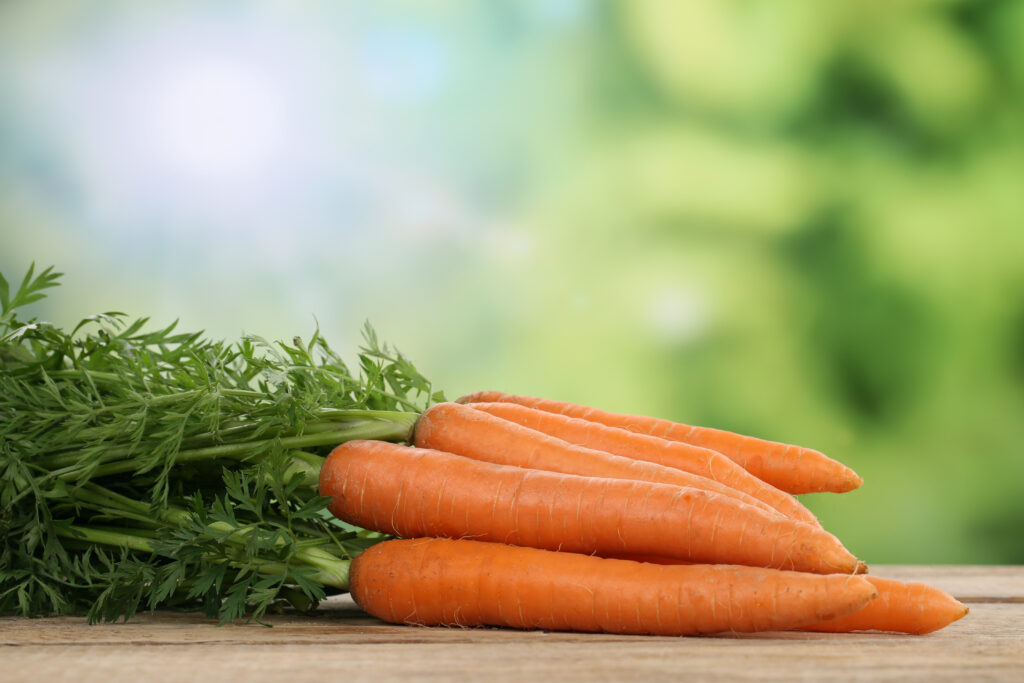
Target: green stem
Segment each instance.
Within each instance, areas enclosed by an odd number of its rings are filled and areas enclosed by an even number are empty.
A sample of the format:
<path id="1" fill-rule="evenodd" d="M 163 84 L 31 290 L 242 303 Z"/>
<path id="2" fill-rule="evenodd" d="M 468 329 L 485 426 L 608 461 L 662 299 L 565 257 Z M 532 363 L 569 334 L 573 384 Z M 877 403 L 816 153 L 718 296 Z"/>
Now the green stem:
<path id="1" fill-rule="evenodd" d="M 226 428 L 220 429 L 216 432 L 206 432 L 187 438 L 185 441 L 189 446 L 220 442 L 224 441 L 226 437 L 234 437 L 247 432 L 254 431 L 262 425 L 258 420 L 242 423 L 234 424 Z M 303 424 L 303 434 L 319 433 L 333 431 L 350 426 L 351 422 L 333 421 L 314 421 Z M 261 434 L 261 438 L 269 438 L 278 436 L 287 431 L 283 425 L 275 428 L 268 428 Z"/>
<path id="2" fill-rule="evenodd" d="M 393 411 L 357 410 L 328 410 L 322 416 L 330 419 L 310 422 L 305 425 L 302 437 L 323 433 L 330 433 L 351 427 L 351 419 L 378 421 L 404 426 L 410 433 L 418 418 L 418 413 Z M 256 429 L 260 422 L 246 422 L 233 425 L 219 432 L 207 432 L 186 438 L 183 443 L 191 446 L 208 442 L 215 439 Z M 56 453 L 42 460 L 42 465 L 49 470 L 54 470 L 73 466 L 79 462 L 81 446 L 64 452 Z M 100 463 L 115 461 L 130 456 L 138 450 L 137 446 L 114 446 L 104 449 L 99 458 Z M 76 438 L 88 439 L 92 433 L 105 434 L 109 431 L 101 428 L 87 428 L 77 433 Z M 212 446 L 208 448 L 220 448 L 234 446 L 243 446 L 254 442 L 250 441 Z M 171 395 L 165 395 L 158 398 L 179 398 L 199 391 L 192 391 Z M 279 436 L 281 430 L 271 430 L 263 440 Z M 297 434 L 283 438 L 301 438 Z M 394 440 L 409 440 L 407 437 Z M 317 443 L 310 443 L 309 445 L 324 445 Z M 98 412 L 108 408 L 101 408 Z"/>
<path id="3" fill-rule="evenodd" d="M 108 529 L 70 525 L 58 525 L 56 529 L 58 535 L 72 539 L 83 540 L 96 544 L 120 547 L 147 553 L 156 554 L 151 543 L 151 539 Z"/>
<path id="4" fill-rule="evenodd" d="M 187 510 L 178 506 L 168 505 L 156 519 L 152 514 L 152 509 L 149 504 L 126 497 L 92 482 L 90 482 L 69 491 L 70 497 L 106 511 L 114 512 L 121 516 L 157 526 L 161 523 L 180 526 L 187 522 L 191 513 Z M 243 543 L 246 536 L 256 529 L 255 525 L 237 528 L 226 523 L 217 521 L 210 524 L 206 527 L 217 534 L 228 534 L 222 539 L 227 542 Z M 322 533 L 318 529 L 296 522 L 294 528 L 314 537 Z M 306 453 L 301 455 L 321 462 L 325 459 Z M 329 539 L 318 539 L 317 543 L 324 542 Z M 277 545 L 283 544 L 284 540 L 280 539 Z"/>
<path id="5" fill-rule="evenodd" d="M 349 588 L 349 574 L 352 560 L 341 560 L 330 555 L 330 560 L 306 557 L 303 553 L 297 552 L 294 557 L 304 565 L 312 567 L 317 570 L 307 576 L 313 580 L 325 586 L 330 586 L 346 592 Z M 259 564 L 257 568 L 261 573 L 281 574 L 295 567 L 278 562 L 268 562 Z"/>
<path id="6" fill-rule="evenodd" d="M 73 447 L 63 448 L 59 451 L 50 455 L 44 460 L 44 465 L 52 469 L 74 465 L 77 461 L 83 444 L 98 439 L 102 441 L 110 435 L 110 427 L 94 427 L 83 429 L 74 433 L 74 440 L 79 444 Z M 220 440 L 227 436 L 232 436 L 255 430 L 261 424 L 257 422 L 247 422 L 233 425 L 214 432 L 206 432 L 182 439 L 181 444 L 183 448 L 203 447 L 216 440 Z M 100 456 L 100 462 L 114 461 L 131 455 L 139 450 L 138 445 L 105 447 Z M 322 426 L 318 423 L 307 424 L 306 433 L 328 431 L 339 428 L 340 423 L 332 422 Z M 277 436 L 284 430 L 281 428 L 272 428 L 265 431 L 263 438 L 272 438 Z"/>
<path id="7" fill-rule="evenodd" d="M 155 554 L 151 539 L 104 528 L 69 525 L 60 525 L 55 528 L 59 536 L 108 546 L 125 548 L 136 551 Z M 317 570 L 310 575 L 311 580 L 343 590 L 348 590 L 350 560 L 341 560 L 316 548 L 301 548 L 293 556 L 305 565 Z M 257 570 L 262 573 L 275 574 L 283 573 L 291 569 L 288 565 L 278 562 L 262 562 L 257 565 Z"/>
<path id="8" fill-rule="evenodd" d="M 415 423 L 419 416 L 416 412 L 374 410 L 360 409 L 329 409 L 320 411 L 319 416 L 323 418 L 329 418 L 345 420 L 356 418 L 375 420 L 388 421 L 405 424 L 411 428 Z"/>
<path id="9" fill-rule="evenodd" d="M 317 603 L 299 590 L 289 586 L 285 586 L 279 589 L 278 594 L 282 597 L 295 609 L 300 612 L 308 612 L 315 608 Z"/>
<path id="10" fill-rule="evenodd" d="M 290 460 L 283 474 L 283 481 L 287 483 L 298 477 L 302 486 L 316 491 L 319 481 L 319 475 L 325 458 L 303 451 L 292 451 Z M 270 472 L 263 471 L 264 480 L 268 483 L 271 476 Z"/>
<path id="11" fill-rule="evenodd" d="M 385 421 L 375 421 L 357 425 L 340 430 L 322 433 L 280 438 L 275 439 L 281 447 L 288 449 L 297 449 L 320 446 L 331 446 L 358 439 L 367 439 L 391 441 L 408 441 L 411 437 L 411 424 L 403 424 Z M 176 465 L 187 462 L 225 458 L 243 459 L 265 448 L 273 440 L 258 440 L 180 451 L 172 457 Z M 124 460 L 103 464 L 90 471 L 93 478 L 138 471 L 138 463 L 132 460 Z M 73 469 L 60 475 L 62 479 L 74 479 L 78 473 Z M 67 463 L 63 467 L 70 467 L 75 463 Z M 47 463 L 52 470 L 57 468 Z"/>
<path id="12" fill-rule="evenodd" d="M 306 463 L 318 473 L 326 459 L 325 457 L 306 451 L 299 450 L 295 450 L 291 452 L 292 459 Z"/>
<path id="13" fill-rule="evenodd" d="M 319 547 L 299 547 L 295 553 L 295 558 L 309 565 L 320 569 L 322 573 L 326 573 L 334 577 L 334 581 L 323 581 L 326 585 L 330 585 L 347 590 L 351 560 L 342 560 Z"/>
<path id="14" fill-rule="evenodd" d="M 205 432 L 183 439 L 183 445 L 191 448 L 224 441 L 226 437 L 234 437 L 254 431 L 262 425 L 257 421 L 233 424 L 214 432 Z M 335 431 L 352 426 L 353 421 L 329 420 L 308 422 L 303 425 L 303 435 Z M 276 437 L 288 431 L 282 426 L 275 428 L 268 428 L 261 434 L 261 438 L 266 439 Z"/>
<path id="15" fill-rule="evenodd" d="M 129 498 L 97 484 L 90 482 L 69 491 L 71 497 L 76 499 L 110 508 L 115 508 L 123 512 L 129 512 L 138 515 L 147 515 L 152 522 L 149 505 L 145 503 Z"/>
<path id="16" fill-rule="evenodd" d="M 185 521 L 189 514 L 187 510 L 173 505 L 167 507 L 158 517 L 154 517 L 151 505 L 125 496 L 92 482 L 87 483 L 68 492 L 70 497 L 117 513 L 123 516 L 152 524 L 161 523 L 179 525 Z"/>
<path id="17" fill-rule="evenodd" d="M 152 514 L 152 509 L 149 504 L 126 497 L 92 482 L 72 490 L 71 497 L 108 511 L 115 512 L 120 516 L 157 526 L 161 523 L 180 526 L 187 522 L 191 514 L 188 510 L 171 504 L 155 519 Z M 207 525 L 208 529 L 217 534 L 224 534 L 221 540 L 229 543 L 240 544 L 245 542 L 245 538 L 256 529 L 256 525 L 245 526 L 240 528 L 234 527 L 224 522 L 216 521 Z M 310 541 L 300 541 L 298 545 L 301 549 L 299 555 L 311 561 L 320 558 L 330 565 L 337 560 L 337 556 L 322 548 L 320 544 L 335 539 L 317 538 L 311 542 L 316 545 L 309 545 Z M 313 537 L 319 536 L 323 531 L 299 522 L 292 522 L 292 528 Z M 298 451 L 294 453 L 309 461 L 322 463 L 324 459 L 315 455 Z M 279 546 L 285 543 L 284 539 L 278 539 L 274 546 Z M 319 463 L 315 469 L 319 473 Z"/>
<path id="18" fill-rule="evenodd" d="M 152 523 L 154 519 L 148 504 L 128 498 L 91 482 L 79 488 L 73 495 L 78 499 L 116 511 L 123 515 L 142 519 Z M 244 537 L 253 531 L 254 527 L 235 528 L 224 522 L 213 522 L 206 527 L 214 532 L 229 534 L 224 540 L 231 542 L 244 542 Z M 187 521 L 190 514 L 188 510 L 170 504 L 157 519 L 161 522 L 173 525 L 181 525 Z"/>
<path id="19" fill-rule="evenodd" d="M 48 376 L 59 379 L 76 379 L 87 376 L 94 381 L 106 382 L 120 385 L 124 384 L 134 376 L 81 368 L 71 369 L 46 371 Z M 252 399 L 266 399 L 267 395 L 260 391 L 219 387 L 215 391 L 225 396 Z M 197 389 L 149 397 L 147 403 L 151 405 L 193 396 L 208 390 L 202 389 Z"/>
<path id="20" fill-rule="evenodd" d="M 408 424 L 411 428 L 420 414 L 398 411 L 327 409 L 318 412 L 316 420 L 306 422 L 303 427 L 303 434 L 311 434 L 332 431 L 349 426 L 352 420 L 372 420 L 389 421 L 401 424 Z M 259 421 L 248 421 L 246 422 L 234 422 L 220 428 L 215 432 L 205 432 L 185 438 L 183 444 L 191 447 L 198 446 L 255 430 L 265 424 Z M 281 427 L 274 429 L 269 429 L 264 433 L 263 438 L 278 436 L 285 428 Z"/>

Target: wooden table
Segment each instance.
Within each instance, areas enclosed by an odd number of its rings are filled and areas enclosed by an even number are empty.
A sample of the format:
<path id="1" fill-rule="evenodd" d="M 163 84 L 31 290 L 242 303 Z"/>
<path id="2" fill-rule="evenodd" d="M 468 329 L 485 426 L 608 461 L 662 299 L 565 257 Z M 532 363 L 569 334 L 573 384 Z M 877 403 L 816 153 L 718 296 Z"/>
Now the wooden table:
<path id="1" fill-rule="evenodd" d="M 678 638 L 527 632 L 496 629 L 452 629 L 391 626 L 368 616 L 345 599 L 336 599 L 316 616 L 287 615 L 272 617 L 273 629 L 254 624 L 220 627 L 198 615 L 171 612 L 140 615 L 129 623 L 89 626 L 80 618 L 0 619 L 0 680 L 12 681 L 217 680 L 227 683 L 258 681 L 443 680 L 653 680 L 909 680 L 1024 681 L 1024 567 L 952 567 L 876 566 L 872 573 L 897 579 L 925 581 L 946 590 L 971 606 L 970 615 L 944 630 L 924 637 L 871 633 L 838 635 L 784 632 L 692 638 Z"/>

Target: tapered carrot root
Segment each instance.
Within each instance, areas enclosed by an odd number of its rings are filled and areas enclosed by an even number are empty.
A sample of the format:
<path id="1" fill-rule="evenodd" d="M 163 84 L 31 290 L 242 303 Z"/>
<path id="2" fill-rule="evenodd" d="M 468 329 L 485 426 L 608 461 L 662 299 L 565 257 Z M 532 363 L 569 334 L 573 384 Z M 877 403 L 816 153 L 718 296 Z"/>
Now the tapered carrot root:
<path id="1" fill-rule="evenodd" d="M 922 583 L 908 583 L 872 576 L 863 576 L 878 590 L 878 597 L 862 609 L 841 618 L 801 627 L 800 630 L 838 633 L 873 630 L 913 634 L 927 634 L 945 627 L 965 616 L 969 611 L 967 607 L 942 590 Z M 663 565 L 691 565 L 695 563 L 674 558 L 646 555 L 615 554 L 603 556 L 619 559 Z"/>
<path id="2" fill-rule="evenodd" d="M 781 514 L 760 500 L 707 478 L 672 468 L 570 444 L 562 440 L 465 405 L 454 403 L 438 403 L 422 414 L 415 427 L 414 442 L 417 447 L 434 449 L 492 463 L 577 475 L 624 479 L 693 487 L 729 496 L 762 509 L 773 515 Z"/>
<path id="3" fill-rule="evenodd" d="M 820 573 L 855 573 L 858 561 L 830 533 L 804 523 L 772 515 L 728 497 L 697 489 L 644 482 L 577 476 L 491 464 L 429 449 L 414 448 L 378 441 L 351 441 L 333 450 L 320 471 L 320 493 L 331 498 L 329 509 L 336 517 L 356 525 L 408 538 L 424 536 L 477 539 L 545 549 L 593 554 L 612 553 L 651 554 L 712 563 L 738 564 Z"/>
<path id="4" fill-rule="evenodd" d="M 352 561 L 351 590 L 354 600 L 369 613 L 388 622 L 424 625 L 471 626 L 490 625 L 516 628 L 633 634 L 690 635 L 728 631 L 744 632 L 795 628 L 848 614 L 869 604 L 876 594 L 875 587 L 860 577 L 836 575 L 823 576 L 756 568 L 718 565 L 664 566 L 466 540 L 426 538 L 381 542 Z"/>
<path id="5" fill-rule="evenodd" d="M 486 391 L 467 395 L 457 400 L 461 403 L 492 402 L 513 403 L 644 434 L 712 449 L 730 458 L 753 475 L 783 491 L 794 494 L 830 491 L 846 492 L 857 488 L 864 482 L 853 470 L 815 450 L 741 435 L 722 430 L 688 425 L 651 417 L 613 413 L 585 406 L 545 399 Z"/>
<path id="6" fill-rule="evenodd" d="M 802 630 L 826 632 L 844 632 L 866 630 L 890 631 L 912 634 L 926 634 L 942 628 L 966 615 L 969 611 L 967 607 L 940 589 L 921 583 L 908 583 L 876 577 L 863 577 L 876 587 L 879 593 L 878 598 L 859 611 L 838 619 L 806 627 Z"/>
<path id="7" fill-rule="evenodd" d="M 577 445 L 674 468 L 709 478 L 759 499 L 790 518 L 818 525 L 815 516 L 793 497 L 760 480 L 726 457 L 709 449 L 632 432 L 623 429 L 535 409 L 516 404 L 515 403 L 469 403 L 472 407 L 523 425 Z"/>

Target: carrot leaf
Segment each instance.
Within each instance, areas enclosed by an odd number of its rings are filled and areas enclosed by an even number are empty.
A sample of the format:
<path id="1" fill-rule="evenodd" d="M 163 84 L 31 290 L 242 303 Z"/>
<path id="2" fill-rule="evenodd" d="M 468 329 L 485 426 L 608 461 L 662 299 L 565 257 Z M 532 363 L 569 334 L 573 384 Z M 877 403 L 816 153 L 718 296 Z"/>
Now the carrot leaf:
<path id="1" fill-rule="evenodd" d="M 110 312 L 89 315 L 67 332 L 46 321 L 19 318 L 22 308 L 42 299 L 62 278 L 51 266 L 38 273 L 33 264 L 14 292 L 9 281 L 0 274 L 0 611 L 30 615 L 86 613 L 92 621 L 129 618 L 140 609 L 171 607 L 202 609 L 224 623 L 242 617 L 257 619 L 286 603 L 307 609 L 331 592 L 346 591 L 348 560 L 386 537 L 333 520 L 315 489 L 318 466 L 333 446 L 353 438 L 406 439 L 418 412 L 443 397 L 404 355 L 382 341 L 367 323 L 354 365 L 347 364 L 316 328 L 308 340 L 270 341 L 250 334 L 230 343 L 179 329 L 177 321 L 152 329 L 149 318 Z"/>

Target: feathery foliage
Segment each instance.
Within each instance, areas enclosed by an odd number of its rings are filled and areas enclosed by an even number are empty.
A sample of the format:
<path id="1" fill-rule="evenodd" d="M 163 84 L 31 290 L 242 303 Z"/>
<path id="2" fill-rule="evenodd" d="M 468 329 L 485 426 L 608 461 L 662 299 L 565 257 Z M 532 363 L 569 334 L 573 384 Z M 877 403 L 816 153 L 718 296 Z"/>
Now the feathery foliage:
<path id="1" fill-rule="evenodd" d="M 328 593 L 347 590 L 349 559 L 384 536 L 345 525 L 326 514 L 326 500 L 315 492 L 322 456 L 335 445 L 356 438 L 406 441 L 420 409 L 443 398 L 402 354 L 380 341 L 367 324 L 355 374 L 316 329 L 308 341 L 274 342 L 248 335 L 233 344 L 206 339 L 202 332 L 180 332 L 176 323 L 150 331 L 147 318 L 132 320 L 119 311 L 88 316 L 69 332 L 37 319 L 20 320 L 18 309 L 43 298 L 62 276 L 49 268 L 37 274 L 32 267 L 15 291 L 0 274 L 0 609 L 29 616 L 87 611 L 92 621 L 128 618 L 140 608 L 168 607 L 201 608 L 225 622 L 246 615 L 257 618 L 283 601 L 307 610 Z"/>

